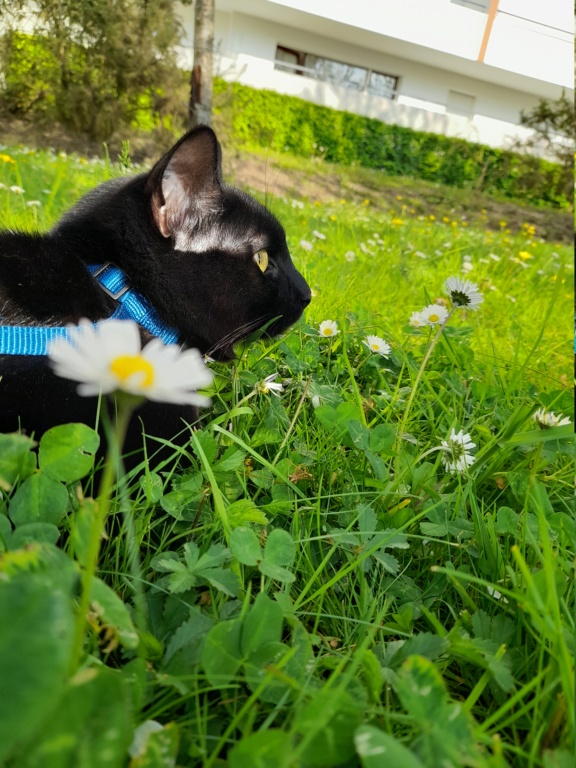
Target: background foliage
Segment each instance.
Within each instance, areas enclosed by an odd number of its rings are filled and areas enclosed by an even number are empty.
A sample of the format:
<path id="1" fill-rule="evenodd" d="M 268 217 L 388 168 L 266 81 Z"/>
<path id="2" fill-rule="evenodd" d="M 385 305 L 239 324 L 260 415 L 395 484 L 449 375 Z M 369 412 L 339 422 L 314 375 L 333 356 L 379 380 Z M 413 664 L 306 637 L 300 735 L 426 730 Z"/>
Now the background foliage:
<path id="1" fill-rule="evenodd" d="M 0 12 L 4 31 L 0 52 L 3 74 L 2 103 L 10 112 L 33 119 L 56 120 L 66 127 L 96 139 L 107 138 L 120 126 L 130 123 L 146 111 L 151 114 L 157 113 L 174 80 L 183 77 L 175 64 L 174 46 L 179 39 L 180 29 L 170 0 L 151 0 L 141 3 L 128 0 L 37 0 L 32 14 L 30 4 L 22 0 L 0 0 Z M 32 29 L 32 34 L 19 31 Z"/>
<path id="2" fill-rule="evenodd" d="M 571 206 L 573 181 L 567 178 L 562 166 L 533 156 L 519 154 L 437 134 L 421 132 L 321 106 L 293 97 L 266 90 L 257 90 L 241 84 L 216 80 L 214 93 L 220 96 L 219 107 L 225 124 L 231 125 L 233 134 L 242 141 L 302 156 L 318 155 L 331 162 L 382 169 L 391 175 L 409 176 L 460 187 L 471 187 L 538 204 L 542 201 L 561 207 Z"/>

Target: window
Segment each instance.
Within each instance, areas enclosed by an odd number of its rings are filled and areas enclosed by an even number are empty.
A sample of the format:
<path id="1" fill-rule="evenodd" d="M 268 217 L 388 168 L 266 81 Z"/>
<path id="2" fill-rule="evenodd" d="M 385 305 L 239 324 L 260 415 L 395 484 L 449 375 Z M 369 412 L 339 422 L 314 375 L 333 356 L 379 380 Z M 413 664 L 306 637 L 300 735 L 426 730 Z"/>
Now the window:
<path id="1" fill-rule="evenodd" d="M 447 113 L 467 117 L 472 117 L 474 113 L 475 102 L 475 98 L 474 96 L 454 91 L 449 91 L 446 109 Z"/>
<path id="2" fill-rule="evenodd" d="M 458 5 L 478 11 L 488 13 L 490 5 L 490 0 L 451 0 L 452 3 Z"/>
<path id="3" fill-rule="evenodd" d="M 278 45 L 276 51 L 275 68 L 355 90 L 392 99 L 396 90 L 398 78 L 387 74 L 381 73 L 365 68 L 306 53 Z"/>

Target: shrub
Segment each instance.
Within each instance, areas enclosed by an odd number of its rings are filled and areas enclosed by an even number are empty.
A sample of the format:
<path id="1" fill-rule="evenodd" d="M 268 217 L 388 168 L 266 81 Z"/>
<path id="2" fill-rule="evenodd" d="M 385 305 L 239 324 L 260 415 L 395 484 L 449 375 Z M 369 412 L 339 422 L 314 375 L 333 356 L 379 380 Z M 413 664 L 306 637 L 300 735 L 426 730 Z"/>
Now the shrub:
<path id="1" fill-rule="evenodd" d="M 562 208 L 571 206 L 570 196 L 563 179 L 561 166 L 546 160 L 432 133 L 426 133 L 314 104 L 301 99 L 218 79 L 214 86 L 215 101 L 222 120 L 230 125 L 233 135 L 242 142 L 308 157 L 316 151 L 329 161 L 347 165 L 358 165 L 383 170 L 392 175 L 408 176 L 459 187 L 471 187 L 536 204 L 545 204 Z"/>

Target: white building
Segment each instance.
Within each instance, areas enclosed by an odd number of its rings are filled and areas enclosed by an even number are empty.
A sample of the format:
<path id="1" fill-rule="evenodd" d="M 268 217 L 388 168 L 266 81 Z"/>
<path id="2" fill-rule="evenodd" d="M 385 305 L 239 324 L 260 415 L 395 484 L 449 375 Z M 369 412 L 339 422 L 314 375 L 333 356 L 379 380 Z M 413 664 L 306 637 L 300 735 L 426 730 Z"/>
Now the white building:
<path id="1" fill-rule="evenodd" d="M 441 133 L 499 147 L 509 146 L 513 139 L 528 133 L 519 123 L 521 110 L 530 110 L 542 98 L 556 100 L 564 90 L 569 98 L 574 98 L 574 21 L 572 0 L 216 0 L 215 43 L 219 73 L 227 79 L 296 96 L 320 104 L 420 130 Z M 179 7 L 185 31 L 182 49 L 184 67 L 191 67 L 194 21 L 193 6 Z"/>

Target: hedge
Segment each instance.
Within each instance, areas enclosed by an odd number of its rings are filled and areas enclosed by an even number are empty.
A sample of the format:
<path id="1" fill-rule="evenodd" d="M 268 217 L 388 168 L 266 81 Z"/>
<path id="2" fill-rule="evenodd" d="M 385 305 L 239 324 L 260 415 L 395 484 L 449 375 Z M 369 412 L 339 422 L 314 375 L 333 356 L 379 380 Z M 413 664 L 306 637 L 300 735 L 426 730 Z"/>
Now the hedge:
<path id="1" fill-rule="evenodd" d="M 421 132 L 311 103 L 299 98 L 216 79 L 213 86 L 217 108 L 237 139 L 241 142 L 306 157 L 320 153 L 326 160 L 344 165 L 357 165 L 382 170 L 391 175 L 407 176 L 459 187 L 470 187 L 533 203 L 563 208 L 572 205 L 562 166 L 545 160 L 437 134 Z"/>

